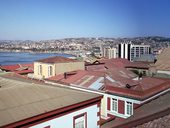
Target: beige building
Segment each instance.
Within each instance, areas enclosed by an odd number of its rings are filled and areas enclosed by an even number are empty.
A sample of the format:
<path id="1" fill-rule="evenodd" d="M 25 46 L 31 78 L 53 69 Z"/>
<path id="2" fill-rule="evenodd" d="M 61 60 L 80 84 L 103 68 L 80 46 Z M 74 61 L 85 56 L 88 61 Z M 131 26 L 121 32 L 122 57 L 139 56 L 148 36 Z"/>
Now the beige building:
<path id="1" fill-rule="evenodd" d="M 117 58 L 116 53 L 116 48 L 113 48 L 107 47 L 103 49 L 103 57 L 105 57 L 109 59 L 113 58 Z"/>
<path id="2" fill-rule="evenodd" d="M 47 78 L 60 74 L 67 72 L 78 70 L 84 70 L 84 62 L 83 62 L 76 60 L 63 57 L 57 56 L 56 57 L 52 57 L 44 59 L 39 60 L 35 62 L 34 63 L 34 78 L 39 79 Z"/>

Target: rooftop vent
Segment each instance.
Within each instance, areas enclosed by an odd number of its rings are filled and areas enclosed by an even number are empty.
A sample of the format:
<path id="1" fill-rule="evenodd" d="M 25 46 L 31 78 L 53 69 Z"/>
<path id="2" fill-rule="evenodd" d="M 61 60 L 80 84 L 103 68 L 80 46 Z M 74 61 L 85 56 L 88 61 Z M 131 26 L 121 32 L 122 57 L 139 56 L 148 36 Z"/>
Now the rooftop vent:
<path id="1" fill-rule="evenodd" d="M 126 84 L 126 88 L 130 89 L 131 88 L 137 86 L 139 84 L 129 85 L 131 84 Z"/>
<path id="2" fill-rule="evenodd" d="M 64 75 L 64 79 L 67 79 L 67 73 L 65 71 Z"/>
<path id="3" fill-rule="evenodd" d="M 73 71 L 69 72 L 64 72 L 64 79 L 67 79 L 68 76 L 77 74 L 77 72 L 76 71 Z"/>
<path id="4" fill-rule="evenodd" d="M 127 84 L 126 83 L 126 88 L 130 89 L 131 87 L 131 85 Z"/>

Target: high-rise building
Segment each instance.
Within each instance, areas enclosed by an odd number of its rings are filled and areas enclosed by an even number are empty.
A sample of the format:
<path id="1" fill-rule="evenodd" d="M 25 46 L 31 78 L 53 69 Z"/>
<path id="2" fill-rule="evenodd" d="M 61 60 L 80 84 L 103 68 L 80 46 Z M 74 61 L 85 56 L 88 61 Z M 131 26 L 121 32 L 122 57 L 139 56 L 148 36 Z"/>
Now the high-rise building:
<path id="1" fill-rule="evenodd" d="M 113 47 L 107 46 L 103 46 L 101 52 L 102 50 L 102 56 L 108 58 L 109 59 L 113 58 L 117 58 L 117 49 Z"/>
<path id="2" fill-rule="evenodd" d="M 109 58 L 107 59 L 116 58 L 116 48 L 104 48 L 104 57 Z"/>
<path id="3" fill-rule="evenodd" d="M 118 56 L 119 58 L 123 58 L 127 59 L 131 61 L 133 61 L 134 58 L 139 57 L 143 54 L 150 54 L 150 45 L 146 45 L 140 44 L 142 45 L 137 45 L 131 43 L 131 42 L 129 43 L 122 43 L 118 45 Z"/>
<path id="4" fill-rule="evenodd" d="M 131 49 L 131 44 L 129 43 L 122 43 L 118 45 L 118 57 L 120 58 L 124 58 L 130 60 L 130 55 L 131 51 L 130 53 Z"/>
<path id="5" fill-rule="evenodd" d="M 148 54 L 152 53 L 151 52 L 150 49 L 150 45 L 136 45 L 132 44 L 131 47 L 131 60 L 132 62 L 134 58 L 142 57 L 141 56 L 141 55 Z"/>

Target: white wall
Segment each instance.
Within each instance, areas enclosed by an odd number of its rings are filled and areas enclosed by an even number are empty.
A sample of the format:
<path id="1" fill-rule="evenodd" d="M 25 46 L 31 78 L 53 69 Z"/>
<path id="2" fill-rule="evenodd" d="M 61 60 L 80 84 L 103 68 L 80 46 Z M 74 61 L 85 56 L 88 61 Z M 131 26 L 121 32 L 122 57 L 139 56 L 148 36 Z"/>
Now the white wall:
<path id="1" fill-rule="evenodd" d="M 106 96 L 110 98 L 110 110 L 107 110 L 107 113 L 115 116 L 123 118 L 127 118 L 131 116 L 129 115 L 127 115 L 126 112 L 126 102 L 131 102 L 132 104 L 132 109 L 133 109 L 132 112 L 133 113 L 134 108 L 133 108 L 133 104 L 136 103 L 136 104 L 140 104 L 140 101 L 132 99 L 127 98 L 114 95 L 110 95 L 112 94 Z M 125 107 L 124 105 L 124 111 L 125 113 L 124 114 L 118 113 L 120 112 L 115 112 L 111 110 L 112 106 L 112 100 L 111 99 L 113 98 L 119 100 L 124 101 L 125 105 L 124 103 Z M 118 108 L 119 110 L 119 106 L 118 104 Z"/>
<path id="2" fill-rule="evenodd" d="M 170 71 L 168 71 L 158 70 L 157 73 L 161 73 L 165 74 L 170 75 Z"/>
<path id="3" fill-rule="evenodd" d="M 99 121 L 99 117 L 97 116 L 97 112 L 99 112 L 99 107 L 98 109 L 97 105 L 93 105 L 93 106 L 88 107 L 78 111 L 73 112 L 69 114 L 56 118 L 42 123 L 31 127 L 29 128 L 43 128 L 50 125 L 50 128 L 73 128 L 73 117 L 81 114 L 87 112 L 87 128 L 99 128 L 99 126 L 97 126 L 97 121 Z"/>

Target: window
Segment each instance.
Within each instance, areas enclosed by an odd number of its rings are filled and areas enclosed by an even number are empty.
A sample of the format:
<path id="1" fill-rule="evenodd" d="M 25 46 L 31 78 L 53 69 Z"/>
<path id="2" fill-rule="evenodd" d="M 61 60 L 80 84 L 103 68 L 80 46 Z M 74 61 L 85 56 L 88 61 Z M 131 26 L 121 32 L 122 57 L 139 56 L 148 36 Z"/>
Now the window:
<path id="1" fill-rule="evenodd" d="M 84 113 L 80 115 L 74 117 L 74 124 L 73 128 L 87 128 L 87 113 Z"/>
<path id="2" fill-rule="evenodd" d="M 117 112 L 118 110 L 118 103 L 117 99 L 112 98 L 112 111 Z"/>
<path id="3" fill-rule="evenodd" d="M 133 114 L 133 110 L 132 103 L 130 102 L 126 102 L 126 114 L 128 115 L 132 115 Z"/>
<path id="4" fill-rule="evenodd" d="M 42 75 L 42 65 L 39 65 L 38 68 L 38 75 Z"/>
<path id="5" fill-rule="evenodd" d="M 143 75 L 146 76 L 146 71 L 143 71 Z"/>
<path id="6" fill-rule="evenodd" d="M 52 76 L 53 74 L 53 70 L 52 66 L 49 66 L 48 69 L 48 76 Z"/>

